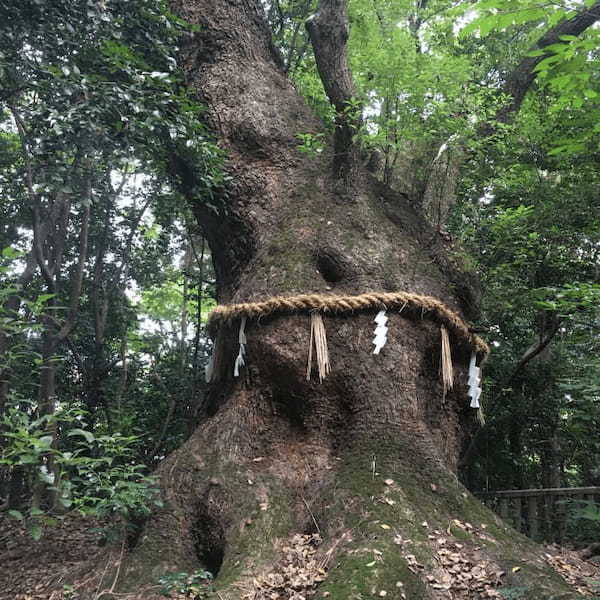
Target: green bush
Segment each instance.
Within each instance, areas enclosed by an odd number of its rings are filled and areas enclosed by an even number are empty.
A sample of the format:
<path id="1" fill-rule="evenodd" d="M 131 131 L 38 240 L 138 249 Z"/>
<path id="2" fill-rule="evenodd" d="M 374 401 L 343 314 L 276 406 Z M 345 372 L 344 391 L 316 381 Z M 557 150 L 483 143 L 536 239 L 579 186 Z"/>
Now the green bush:
<path id="1" fill-rule="evenodd" d="M 134 461 L 134 449 L 138 440 L 132 436 L 127 437 L 117 433 L 99 436 L 81 426 L 86 413 L 80 409 L 68 408 L 39 418 L 35 418 L 34 403 L 21 400 L 17 405 L 9 407 L 1 422 L 6 443 L 0 452 L 0 463 L 13 468 L 25 468 L 32 474 L 33 482 L 40 481 L 59 491 L 62 506 L 65 510 L 105 519 L 112 525 L 123 526 L 128 519 L 148 514 L 152 505 L 160 505 L 156 478 L 145 473 L 146 467 Z M 31 507 L 27 513 L 15 510 L 10 511 L 11 515 L 24 523 L 34 538 L 40 538 L 43 525 L 53 525 L 63 515 L 53 515 L 37 507 Z M 52 430 L 57 428 L 67 432 L 63 437 L 68 443 L 67 447 L 58 447 L 53 444 Z M 60 481 L 54 481 L 54 475 L 45 468 L 49 457 L 60 467 Z"/>
<path id="2" fill-rule="evenodd" d="M 170 598 L 179 595 L 195 600 L 199 600 L 212 591 L 212 574 L 204 570 L 199 570 L 190 574 L 185 572 L 180 572 L 168 574 L 161 576 L 158 581 L 161 586 L 161 594 L 166 597 Z"/>

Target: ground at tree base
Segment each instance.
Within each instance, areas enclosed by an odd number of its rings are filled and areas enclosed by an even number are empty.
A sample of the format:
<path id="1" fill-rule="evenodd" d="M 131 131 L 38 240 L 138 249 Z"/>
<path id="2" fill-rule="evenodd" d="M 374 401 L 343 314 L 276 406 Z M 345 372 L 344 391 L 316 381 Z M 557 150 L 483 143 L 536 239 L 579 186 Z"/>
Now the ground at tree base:
<path id="1" fill-rule="evenodd" d="M 40 540 L 35 541 L 18 521 L 3 512 L 0 516 L 0 600 L 57 600 L 69 597 L 63 595 L 65 585 L 77 579 L 81 585 L 94 572 L 90 570 L 91 565 L 101 564 L 101 557 L 109 555 L 106 546 L 100 546 L 99 523 L 95 520 L 69 515 L 55 526 L 46 528 Z"/>
<path id="2" fill-rule="evenodd" d="M 420 545 L 398 534 L 393 522 L 374 521 L 367 524 L 370 534 L 366 537 L 357 531 L 343 531 L 336 540 L 324 541 L 319 534 L 294 534 L 276 541 L 276 552 L 270 567 L 262 569 L 240 586 L 236 600 L 301 600 L 313 597 L 341 600 L 348 598 L 378 598 L 416 600 L 414 581 L 425 581 L 439 599 L 533 598 L 517 585 L 507 585 L 507 579 L 518 577 L 519 565 L 512 567 L 509 573 L 501 571 L 478 553 L 477 538 L 484 545 L 488 537 L 485 526 L 463 522 L 457 519 L 449 523 L 446 530 L 436 529 L 424 521 L 419 526 L 423 532 Z M 133 600 L 159 598 L 157 586 L 144 592 L 111 593 L 121 554 L 121 545 L 101 546 L 98 522 L 77 517 L 68 517 L 57 527 L 47 528 L 40 541 L 34 541 L 14 519 L 3 513 L 0 517 L 0 600 L 76 600 L 122 598 Z M 555 569 L 573 591 L 574 595 L 554 597 L 598 597 L 600 593 L 600 564 L 582 560 L 579 552 L 553 545 L 540 547 L 543 560 Z M 341 590 L 346 582 L 328 582 L 328 575 L 335 573 L 337 552 L 344 547 L 355 572 L 375 573 L 390 569 L 387 589 L 369 584 L 369 576 L 355 582 L 358 595 Z M 387 479 L 384 493 L 377 501 L 389 507 L 396 483 Z M 421 562 L 415 552 L 421 555 L 426 546 L 436 567 L 432 569 Z M 215 593 L 206 596 L 215 600 L 234 600 L 230 592 L 224 595 Z M 171 594 L 173 600 L 182 600 L 193 596 Z M 397 549 L 397 556 L 390 558 L 387 548 Z M 408 573 L 400 563 L 408 564 Z M 389 537 L 390 544 L 381 543 Z"/>

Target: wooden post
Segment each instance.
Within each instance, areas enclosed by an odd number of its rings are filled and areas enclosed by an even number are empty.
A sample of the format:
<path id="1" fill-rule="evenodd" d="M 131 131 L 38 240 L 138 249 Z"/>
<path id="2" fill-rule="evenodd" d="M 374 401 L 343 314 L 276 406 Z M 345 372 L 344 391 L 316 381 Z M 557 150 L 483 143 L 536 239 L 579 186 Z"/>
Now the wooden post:
<path id="1" fill-rule="evenodd" d="M 529 533 L 529 537 L 537 541 L 539 538 L 538 508 L 538 497 L 533 495 L 528 497 L 528 511 Z"/>
<path id="2" fill-rule="evenodd" d="M 522 518 L 522 498 L 519 496 L 513 498 L 513 520 L 515 529 L 520 532 L 524 531 L 523 527 Z"/>
<path id="3" fill-rule="evenodd" d="M 545 523 L 544 540 L 548 542 L 554 541 L 553 522 L 553 499 L 551 495 L 544 495 L 545 517 Z"/>
<path id="4" fill-rule="evenodd" d="M 560 538 L 560 513 L 559 515 L 560 507 L 558 503 L 560 497 L 553 494 L 548 494 L 547 497 L 549 505 L 549 510 L 548 514 L 549 518 L 549 534 L 548 541 L 553 542 L 558 542 Z"/>
<path id="5" fill-rule="evenodd" d="M 508 498 L 506 497 L 501 497 L 499 503 L 500 511 L 500 515 L 503 520 L 507 522 L 509 521 L 509 515 Z"/>
<path id="6" fill-rule="evenodd" d="M 557 525 L 558 542 L 561 543 L 564 541 L 565 537 L 567 521 L 568 513 L 568 503 L 571 497 L 567 496 L 563 496 L 558 498 L 557 507 L 557 513 L 559 521 Z"/>

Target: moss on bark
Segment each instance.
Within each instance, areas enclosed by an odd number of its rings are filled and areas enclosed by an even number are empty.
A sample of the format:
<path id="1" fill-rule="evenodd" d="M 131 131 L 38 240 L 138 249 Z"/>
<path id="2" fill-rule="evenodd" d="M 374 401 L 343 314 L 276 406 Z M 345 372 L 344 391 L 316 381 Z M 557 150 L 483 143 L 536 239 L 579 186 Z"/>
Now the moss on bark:
<path id="1" fill-rule="evenodd" d="M 176 463 L 184 471 L 170 475 L 178 489 L 171 488 L 169 509 L 154 518 L 124 569 L 122 591 L 145 590 L 141 598 L 152 598 L 152 583 L 167 571 L 191 571 L 206 567 L 186 542 L 184 528 L 194 523 L 188 506 L 178 505 L 174 498 L 182 498 L 183 479 L 205 498 L 203 508 L 210 506 L 210 494 L 223 505 L 212 508 L 210 517 L 220 519 L 225 541 L 223 562 L 214 584 L 221 600 L 237 600 L 252 587 L 254 578 L 272 572 L 282 557 L 282 547 L 294 534 L 319 531 L 323 539 L 320 553 L 328 574 L 316 591 L 316 598 L 361 600 L 380 596 L 410 600 L 448 598 L 439 591 L 439 544 L 457 543 L 464 555 L 493 567 L 493 573 L 503 572 L 498 590 L 507 597 L 540 600 L 580 598 L 545 561 L 540 547 L 517 533 L 469 494 L 439 460 L 434 460 L 404 434 L 395 433 L 387 437 L 355 439 L 346 450 L 331 458 L 321 482 L 310 494 L 302 487 L 291 486 L 280 475 L 280 465 L 268 460 L 236 462 L 214 454 L 199 467 L 193 451 Z M 190 460 L 197 462 L 190 479 Z M 484 597 L 473 591 L 469 598 Z"/>

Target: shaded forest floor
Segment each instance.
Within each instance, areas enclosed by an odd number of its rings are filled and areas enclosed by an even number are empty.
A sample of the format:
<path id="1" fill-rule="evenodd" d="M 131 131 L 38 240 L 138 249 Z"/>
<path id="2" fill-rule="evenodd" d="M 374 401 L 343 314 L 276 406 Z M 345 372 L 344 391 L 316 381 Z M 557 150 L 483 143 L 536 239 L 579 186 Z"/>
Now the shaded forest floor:
<path id="1" fill-rule="evenodd" d="M 99 522 L 79 517 L 69 517 L 55 526 L 46 528 L 40 540 L 35 541 L 19 522 L 4 513 L 0 513 L 0 600 L 60 600 L 68 598 L 65 594 L 65 584 L 75 581 L 85 586 L 85 577 L 96 574 L 98 567 L 103 568 L 110 551 L 100 545 Z"/>
<path id="2" fill-rule="evenodd" d="M 117 598 L 110 593 L 115 567 L 119 562 L 121 547 L 102 544 L 101 524 L 96 521 L 79 517 L 68 517 L 56 526 L 46 528 L 41 539 L 35 542 L 18 522 L 4 514 L 0 514 L 0 600 L 63 600 L 84 598 Z M 579 552 L 549 544 L 545 549 L 547 559 L 573 588 L 585 596 L 594 597 L 600 596 L 600 561 L 582 561 Z"/>

